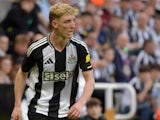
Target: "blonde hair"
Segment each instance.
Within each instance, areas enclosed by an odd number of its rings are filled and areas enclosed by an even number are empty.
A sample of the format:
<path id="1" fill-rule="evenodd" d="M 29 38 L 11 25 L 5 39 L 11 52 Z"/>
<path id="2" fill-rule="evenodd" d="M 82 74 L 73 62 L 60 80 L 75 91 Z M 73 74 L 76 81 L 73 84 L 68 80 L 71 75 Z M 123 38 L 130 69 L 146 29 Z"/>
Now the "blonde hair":
<path id="1" fill-rule="evenodd" d="M 49 19 L 51 24 L 52 20 L 53 20 L 57 18 L 59 18 L 64 15 L 66 14 L 71 15 L 76 15 L 74 16 L 78 15 L 79 11 L 77 8 L 71 6 L 71 5 L 64 3 L 58 3 L 56 4 L 52 6 L 51 6 L 49 14 Z"/>

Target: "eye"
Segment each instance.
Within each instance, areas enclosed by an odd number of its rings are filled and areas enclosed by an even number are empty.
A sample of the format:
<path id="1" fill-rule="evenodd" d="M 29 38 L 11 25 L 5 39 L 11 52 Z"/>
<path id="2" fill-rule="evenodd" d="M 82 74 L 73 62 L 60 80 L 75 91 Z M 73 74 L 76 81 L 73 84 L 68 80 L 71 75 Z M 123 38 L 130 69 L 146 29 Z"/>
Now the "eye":
<path id="1" fill-rule="evenodd" d="M 67 20 L 63 23 L 70 23 L 71 21 L 72 20 Z"/>

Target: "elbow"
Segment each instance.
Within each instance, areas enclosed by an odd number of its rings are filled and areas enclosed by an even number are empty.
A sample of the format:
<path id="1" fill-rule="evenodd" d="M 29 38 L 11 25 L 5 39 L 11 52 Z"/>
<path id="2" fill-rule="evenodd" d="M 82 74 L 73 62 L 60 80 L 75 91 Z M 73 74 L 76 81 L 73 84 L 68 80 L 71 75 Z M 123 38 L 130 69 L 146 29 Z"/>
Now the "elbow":
<path id="1" fill-rule="evenodd" d="M 94 89 L 95 85 L 95 79 L 90 80 L 93 81 L 89 84 L 91 84 L 91 87 L 92 85 Z"/>

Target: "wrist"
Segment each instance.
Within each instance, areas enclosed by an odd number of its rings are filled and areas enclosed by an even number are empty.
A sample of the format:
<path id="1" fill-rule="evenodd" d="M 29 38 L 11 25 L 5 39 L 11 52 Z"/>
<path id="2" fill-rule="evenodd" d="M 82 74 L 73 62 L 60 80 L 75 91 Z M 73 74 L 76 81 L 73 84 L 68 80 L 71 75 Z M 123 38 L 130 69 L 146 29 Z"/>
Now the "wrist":
<path id="1" fill-rule="evenodd" d="M 17 102 L 13 105 L 16 107 L 21 107 L 21 103 L 19 102 Z"/>
<path id="2" fill-rule="evenodd" d="M 87 101 L 82 99 L 79 99 L 77 102 L 84 106 L 85 105 Z"/>

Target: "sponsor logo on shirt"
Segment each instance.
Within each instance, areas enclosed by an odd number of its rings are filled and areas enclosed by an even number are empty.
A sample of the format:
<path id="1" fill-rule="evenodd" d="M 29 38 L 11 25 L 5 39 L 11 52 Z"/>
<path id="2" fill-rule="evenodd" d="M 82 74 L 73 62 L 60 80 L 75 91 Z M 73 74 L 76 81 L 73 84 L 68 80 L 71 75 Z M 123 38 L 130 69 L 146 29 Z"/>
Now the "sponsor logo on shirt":
<path id="1" fill-rule="evenodd" d="M 43 72 L 43 80 L 46 81 L 54 81 L 55 82 L 68 80 L 69 78 L 73 77 L 73 71 L 69 71 L 59 72 L 45 72 L 47 71 Z"/>

